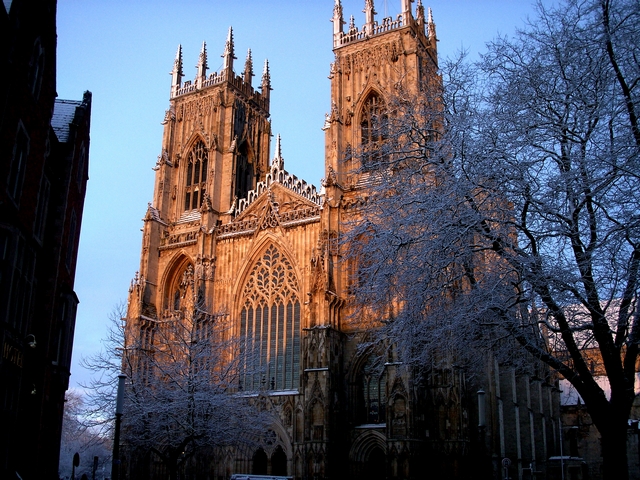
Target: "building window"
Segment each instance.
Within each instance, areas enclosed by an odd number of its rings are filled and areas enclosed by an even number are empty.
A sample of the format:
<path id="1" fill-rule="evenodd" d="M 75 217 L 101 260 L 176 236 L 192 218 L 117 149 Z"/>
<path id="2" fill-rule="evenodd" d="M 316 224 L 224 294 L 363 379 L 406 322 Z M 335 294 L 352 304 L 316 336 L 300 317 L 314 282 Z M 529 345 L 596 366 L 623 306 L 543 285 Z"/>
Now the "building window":
<path id="1" fill-rule="evenodd" d="M 383 102 L 379 95 L 372 93 L 367 98 L 363 105 L 362 110 L 360 123 L 361 131 L 361 142 L 363 154 L 363 167 L 364 169 L 381 160 L 381 147 L 387 136 L 387 119 L 386 110 Z"/>
<path id="2" fill-rule="evenodd" d="M 184 201 L 184 211 L 195 210 L 201 206 L 206 190 L 206 186 L 208 162 L 208 153 L 203 141 L 198 141 L 188 156 L 186 168 L 186 176 Z"/>
<path id="3" fill-rule="evenodd" d="M 187 262 L 179 266 L 175 271 L 176 272 L 172 277 L 166 288 L 166 299 L 165 308 L 169 310 L 180 311 L 195 307 L 194 300 L 194 269 L 192 264 Z"/>
<path id="4" fill-rule="evenodd" d="M 44 235 L 50 195 L 50 183 L 47 177 L 43 175 L 40 188 L 38 195 L 38 200 L 36 214 L 34 221 L 34 225 L 33 229 L 35 238 L 39 241 L 42 242 Z"/>
<path id="5" fill-rule="evenodd" d="M 269 245 L 265 252 L 252 269 L 242 292 L 243 303 L 240 315 L 240 332 L 243 343 L 244 373 L 241 378 L 240 388 L 250 391 L 262 389 L 277 390 L 297 389 L 299 385 L 300 353 L 300 307 L 298 282 L 290 261 L 273 245 Z"/>
<path id="6" fill-rule="evenodd" d="M 378 357 L 371 356 L 364 367 L 362 377 L 362 389 L 364 397 L 364 411 L 365 423 L 375 424 L 380 423 L 385 423 L 386 419 L 386 405 L 387 401 L 386 388 L 387 379 L 386 370 Z"/>
<path id="7" fill-rule="evenodd" d="M 8 322 L 18 333 L 26 334 L 26 326 L 30 323 L 30 319 L 33 306 L 33 299 L 35 266 L 36 258 L 35 252 L 30 248 L 22 237 L 18 236 L 16 240 L 16 248 L 12 251 L 5 246 L 8 267 L 13 267 L 10 271 L 7 280 L 10 284 L 8 295 Z"/>
<path id="8" fill-rule="evenodd" d="M 22 124 L 20 122 L 15 140 L 7 187 L 8 193 L 13 200 L 18 204 L 21 196 L 29 150 L 29 138 Z"/>
<path id="9" fill-rule="evenodd" d="M 40 38 L 35 41 L 29 65 L 29 70 L 28 85 L 31 92 L 36 99 L 38 98 L 40 91 L 44 69 L 44 61 L 45 59 L 44 50 L 41 45 Z"/>
<path id="10" fill-rule="evenodd" d="M 247 194 L 253 187 L 253 183 L 254 173 L 253 164 L 250 162 L 247 143 L 245 141 L 240 147 L 236 156 L 235 195 L 238 198 L 246 198 Z"/>

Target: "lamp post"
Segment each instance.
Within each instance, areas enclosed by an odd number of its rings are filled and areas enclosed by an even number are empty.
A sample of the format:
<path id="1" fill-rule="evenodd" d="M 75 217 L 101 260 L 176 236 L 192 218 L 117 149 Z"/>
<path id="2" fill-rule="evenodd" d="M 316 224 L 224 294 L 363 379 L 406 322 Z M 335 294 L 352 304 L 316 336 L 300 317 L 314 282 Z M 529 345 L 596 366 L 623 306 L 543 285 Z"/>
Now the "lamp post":
<path id="1" fill-rule="evenodd" d="M 120 432 L 121 420 L 123 412 L 124 394 L 124 390 L 126 375 L 120 374 L 118 377 L 118 384 L 116 404 L 116 415 L 112 462 L 112 473 L 111 471 L 112 480 L 118 480 L 119 478 L 120 461 L 119 454 Z"/>
<path id="2" fill-rule="evenodd" d="M 480 467 L 480 478 L 486 478 L 487 470 L 484 468 L 486 464 L 486 445 L 485 441 L 486 427 L 486 392 L 481 388 L 477 391 L 478 413 L 478 440 L 479 448 L 478 452 L 479 456 L 478 462 Z"/>

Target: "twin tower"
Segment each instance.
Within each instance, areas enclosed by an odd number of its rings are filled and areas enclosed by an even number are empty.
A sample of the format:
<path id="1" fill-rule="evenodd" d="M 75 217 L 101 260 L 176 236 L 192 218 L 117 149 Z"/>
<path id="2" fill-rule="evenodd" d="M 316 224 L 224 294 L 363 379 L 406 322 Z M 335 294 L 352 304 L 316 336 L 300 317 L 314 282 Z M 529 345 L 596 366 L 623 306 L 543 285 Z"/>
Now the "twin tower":
<path id="1" fill-rule="evenodd" d="M 416 94 L 425 85 L 438 85 L 438 72 L 435 25 L 420 1 L 400 0 L 401 12 L 397 17 L 377 19 L 373 0 L 365 0 L 365 23 L 358 29 L 353 17 L 345 23 L 341 1 L 335 0 L 332 19 L 335 60 L 330 66 L 331 92 L 323 128 L 325 135 L 325 177 L 320 190 L 286 171 L 277 137 L 274 158 L 269 158 L 272 130 L 269 118 L 271 75 L 266 61 L 258 90 L 253 87 L 254 68 L 250 50 L 240 75 L 234 69 L 234 40 L 231 28 L 227 35 L 221 71 L 208 73 L 206 45 L 202 45 L 195 80 L 183 81 L 182 51 L 179 47 L 173 68 L 169 108 L 165 114 L 161 153 L 156 164 L 154 193 L 144 221 L 140 270 L 130 287 L 126 334 L 140 344 L 154 341 L 153 331 L 167 321 L 177 321 L 193 301 L 213 315 L 203 317 L 203 322 L 224 318 L 233 334 L 251 338 L 260 364 L 260 375 L 239 372 L 236 392 L 260 396 L 276 417 L 268 442 L 252 452 L 223 453 L 212 449 L 212 462 L 198 462 L 203 478 L 225 478 L 232 472 L 290 476 L 296 478 L 406 478 L 420 475 L 417 459 L 427 454 L 430 417 L 407 373 L 390 364 L 383 372 L 372 373 L 370 357 L 358 346 L 362 337 L 343 320 L 350 314 L 348 269 L 340 260 L 338 240 L 367 185 L 360 178 L 358 160 L 348 152 L 379 141 L 370 123 L 383 109 L 397 84 Z M 148 456 L 130 461 L 131 476 L 152 470 Z"/>

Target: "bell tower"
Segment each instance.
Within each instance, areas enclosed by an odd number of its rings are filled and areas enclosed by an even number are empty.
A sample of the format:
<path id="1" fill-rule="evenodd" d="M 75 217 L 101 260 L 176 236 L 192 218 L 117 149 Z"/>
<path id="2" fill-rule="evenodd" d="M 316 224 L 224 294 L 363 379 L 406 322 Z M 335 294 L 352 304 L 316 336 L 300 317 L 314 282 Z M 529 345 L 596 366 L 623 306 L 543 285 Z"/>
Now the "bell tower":
<path id="1" fill-rule="evenodd" d="M 387 17 L 377 21 L 374 0 L 365 0 L 365 23 L 359 30 L 352 15 L 347 26 L 344 20 L 341 0 L 335 0 L 333 15 L 333 48 L 335 60 L 330 69 L 331 89 L 331 110 L 325 120 L 325 161 L 327 182 L 335 181 L 345 188 L 357 188 L 362 173 L 367 167 L 361 163 L 368 157 L 361 152 L 369 152 L 373 155 L 377 146 L 384 140 L 374 124 L 386 115 L 386 105 L 399 85 L 411 95 L 423 90 L 428 94 L 428 89 L 436 84 L 438 76 L 437 49 L 435 26 L 430 9 L 426 20 L 422 0 L 417 0 L 415 16 L 412 11 L 413 0 L 400 0 L 401 13 L 395 18 Z"/>
<path id="2" fill-rule="evenodd" d="M 183 72 L 182 47 L 178 47 L 171 76 L 170 106 L 163 121 L 164 129 L 161 154 L 156 165 L 156 180 L 153 204 L 164 221 L 175 222 L 200 215 L 203 206 L 211 213 L 214 224 L 232 207 L 235 198 L 243 198 L 267 171 L 270 139 L 269 104 L 271 86 L 268 63 L 265 62 L 260 93 L 252 87 L 253 65 L 251 50 L 248 51 L 242 75 L 236 75 L 234 71 L 235 54 L 233 32 L 230 27 L 224 48 L 222 71 L 208 74 L 207 49 L 203 42 L 196 67 L 197 71 L 195 80 L 182 82 Z"/>
<path id="3" fill-rule="evenodd" d="M 215 254 L 215 227 L 232 222 L 237 201 L 245 197 L 269 171 L 269 156 L 271 129 L 269 118 L 271 82 L 268 61 L 265 62 L 259 91 L 254 89 L 251 79 L 254 75 L 252 53 L 248 51 L 242 74 L 237 75 L 234 70 L 235 53 L 233 31 L 230 27 L 222 55 L 222 70 L 208 73 L 207 45 L 203 42 L 197 61 L 195 79 L 184 81 L 182 46 L 178 47 L 172 70 L 169 108 L 165 113 L 161 153 L 154 168 L 155 180 L 153 200 L 149 205 L 144 221 L 141 262 L 139 275 L 136 280 L 136 307 L 129 310 L 133 315 L 142 314 L 153 317 L 157 311 L 164 311 L 172 305 L 166 287 L 160 287 L 174 266 L 176 251 L 182 251 L 192 268 L 201 270 L 203 264 L 212 265 Z M 210 281 L 201 283 L 201 292 L 210 291 L 213 280 L 211 276 Z"/>

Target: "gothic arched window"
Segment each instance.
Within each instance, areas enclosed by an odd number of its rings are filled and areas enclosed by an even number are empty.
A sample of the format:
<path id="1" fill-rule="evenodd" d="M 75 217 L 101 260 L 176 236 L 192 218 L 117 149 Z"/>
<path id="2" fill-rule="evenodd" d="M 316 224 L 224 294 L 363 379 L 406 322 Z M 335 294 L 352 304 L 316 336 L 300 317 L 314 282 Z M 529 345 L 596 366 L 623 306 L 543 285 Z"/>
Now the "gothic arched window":
<path id="1" fill-rule="evenodd" d="M 245 141 L 238 150 L 236 157 L 235 187 L 235 191 L 234 195 L 239 199 L 246 198 L 247 194 L 253 187 L 254 168 L 249 158 L 248 146 Z"/>
<path id="2" fill-rule="evenodd" d="M 240 334 L 244 341 L 243 353 L 246 359 L 240 387 L 248 391 L 263 389 L 276 390 L 297 389 L 299 385 L 300 355 L 300 305 L 298 283 L 293 267 L 288 259 L 273 245 L 269 246 L 250 272 L 242 293 L 243 302 L 240 315 Z"/>
<path id="3" fill-rule="evenodd" d="M 386 109 L 382 100 L 379 95 L 375 93 L 371 93 L 364 102 L 362 109 L 360 122 L 361 134 L 361 142 L 363 153 L 363 166 L 364 168 L 380 159 L 380 149 L 387 135 L 387 120 Z"/>
<path id="4" fill-rule="evenodd" d="M 362 390 L 364 397 L 364 414 L 365 422 L 373 424 L 382 423 L 386 422 L 386 407 L 387 401 L 386 388 L 387 376 L 385 367 L 380 364 L 379 360 L 372 355 L 367 362 L 363 370 L 362 379 Z"/>
<path id="5" fill-rule="evenodd" d="M 171 277 L 166 287 L 165 294 L 165 309 L 179 311 L 193 303 L 194 271 L 192 263 L 186 263 L 175 269 L 175 273 Z"/>
<path id="6" fill-rule="evenodd" d="M 207 170 L 208 162 L 208 153 L 203 141 L 198 141 L 187 157 L 186 173 L 185 192 L 184 196 L 185 200 L 184 207 L 185 211 L 196 209 L 200 207 L 202 203 L 203 197 L 206 191 Z"/>

